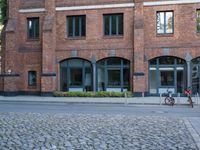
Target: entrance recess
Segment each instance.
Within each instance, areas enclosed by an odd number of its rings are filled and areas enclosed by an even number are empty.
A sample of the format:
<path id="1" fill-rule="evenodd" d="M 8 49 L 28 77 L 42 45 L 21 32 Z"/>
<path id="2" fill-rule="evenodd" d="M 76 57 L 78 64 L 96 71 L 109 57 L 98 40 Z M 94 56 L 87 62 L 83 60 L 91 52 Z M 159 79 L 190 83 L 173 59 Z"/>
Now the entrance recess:
<path id="1" fill-rule="evenodd" d="M 69 60 L 62 61 L 60 64 L 61 78 L 60 76 L 61 85 L 61 90 L 64 91 L 92 91 L 92 67 L 91 63 L 85 60 L 81 59 L 67 59 Z"/>
<path id="2" fill-rule="evenodd" d="M 120 91 L 118 92 L 125 91 L 129 91 L 130 89 L 130 62 L 127 60 L 119 58 L 115 58 L 111 57 L 113 58 L 109 58 L 101 60 L 98 62 L 97 63 L 97 85 L 98 91 Z"/>
<path id="3" fill-rule="evenodd" d="M 155 58 L 149 61 L 149 91 L 151 94 L 166 93 L 167 89 L 174 93 L 183 93 L 185 88 L 186 88 L 186 64 L 184 60 L 179 58 L 167 56 L 163 57 L 161 57 Z"/>

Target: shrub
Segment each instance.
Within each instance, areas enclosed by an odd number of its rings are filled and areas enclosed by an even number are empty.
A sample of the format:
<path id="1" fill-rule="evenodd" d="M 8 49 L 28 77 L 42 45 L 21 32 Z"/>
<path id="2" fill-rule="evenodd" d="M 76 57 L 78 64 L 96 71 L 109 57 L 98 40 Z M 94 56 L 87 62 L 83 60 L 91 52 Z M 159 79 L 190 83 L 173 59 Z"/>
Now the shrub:
<path id="1" fill-rule="evenodd" d="M 132 94 L 132 92 L 108 92 L 104 91 L 94 92 L 68 92 L 56 91 L 52 94 L 56 97 L 130 97 L 134 96 Z"/>

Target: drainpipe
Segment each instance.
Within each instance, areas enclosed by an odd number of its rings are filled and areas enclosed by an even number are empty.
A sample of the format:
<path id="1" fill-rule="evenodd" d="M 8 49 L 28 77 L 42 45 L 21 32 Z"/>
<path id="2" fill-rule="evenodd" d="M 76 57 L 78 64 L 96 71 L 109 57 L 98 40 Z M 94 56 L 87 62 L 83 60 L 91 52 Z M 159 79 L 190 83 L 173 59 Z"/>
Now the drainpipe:
<path id="1" fill-rule="evenodd" d="M 191 87 L 191 61 L 187 61 L 186 64 L 187 62 L 187 88 Z"/>
<path id="2" fill-rule="evenodd" d="M 191 78 L 191 65 L 192 55 L 191 57 L 190 53 L 187 53 L 185 58 L 187 65 L 187 88 L 191 87 L 192 83 Z"/>
<path id="3" fill-rule="evenodd" d="M 91 60 L 93 69 L 93 91 L 96 92 L 96 60 L 95 56 L 92 56 Z"/>

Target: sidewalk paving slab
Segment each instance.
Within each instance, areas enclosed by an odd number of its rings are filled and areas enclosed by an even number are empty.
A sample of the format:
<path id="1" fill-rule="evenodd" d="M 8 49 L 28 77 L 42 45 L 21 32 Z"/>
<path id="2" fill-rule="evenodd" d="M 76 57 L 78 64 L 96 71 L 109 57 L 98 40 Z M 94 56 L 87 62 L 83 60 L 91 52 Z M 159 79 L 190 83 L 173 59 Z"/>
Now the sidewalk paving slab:
<path id="1" fill-rule="evenodd" d="M 160 98 L 161 97 L 140 97 L 122 98 L 106 98 L 108 97 L 103 98 L 99 98 L 81 97 L 49 97 L 31 96 L 22 96 L 8 97 L 0 96 L 0 101 L 13 102 L 41 102 L 56 103 L 60 102 L 69 103 L 108 103 L 115 104 L 113 103 L 125 104 L 139 104 L 156 105 L 160 105 L 164 104 L 164 97 Z M 186 97 L 174 97 L 176 102 L 174 103 L 177 105 L 186 105 L 188 104 L 187 99 Z M 193 99 L 194 103 L 194 104 L 199 106 L 199 100 L 194 97 Z"/>

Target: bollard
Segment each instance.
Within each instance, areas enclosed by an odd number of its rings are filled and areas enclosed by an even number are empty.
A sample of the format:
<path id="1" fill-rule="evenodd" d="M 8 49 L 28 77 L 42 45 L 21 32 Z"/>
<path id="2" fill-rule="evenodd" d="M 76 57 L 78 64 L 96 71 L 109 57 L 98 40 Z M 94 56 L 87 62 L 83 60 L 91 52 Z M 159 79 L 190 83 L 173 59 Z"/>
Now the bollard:
<path id="1" fill-rule="evenodd" d="M 144 92 L 142 92 L 142 96 L 144 99 L 145 96 Z"/>
<path id="2" fill-rule="evenodd" d="M 180 93 L 178 93 L 177 98 L 177 103 L 179 106 L 180 102 Z"/>
<path id="3" fill-rule="evenodd" d="M 143 104 L 144 105 L 145 104 L 144 99 L 145 95 L 144 97 L 144 92 L 142 92 Z"/>
<path id="4" fill-rule="evenodd" d="M 125 106 L 128 105 L 127 93 L 125 91 L 124 95 L 125 99 L 125 104 L 124 102 Z"/>

